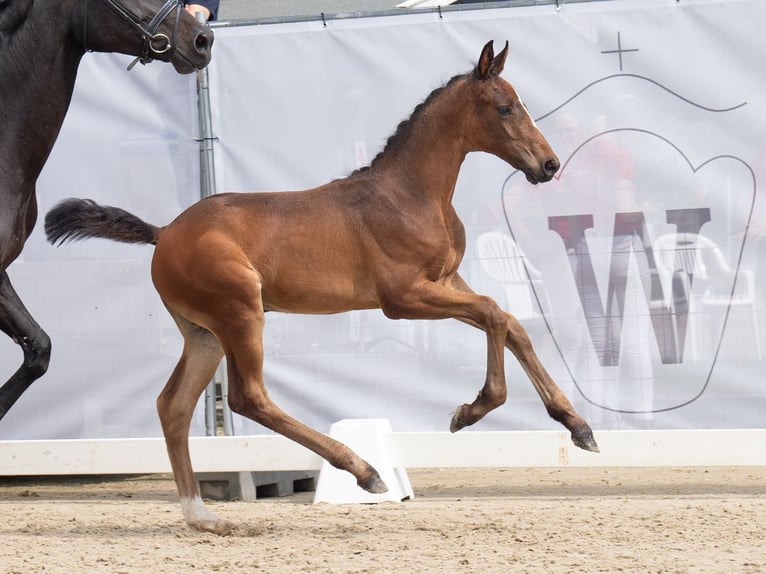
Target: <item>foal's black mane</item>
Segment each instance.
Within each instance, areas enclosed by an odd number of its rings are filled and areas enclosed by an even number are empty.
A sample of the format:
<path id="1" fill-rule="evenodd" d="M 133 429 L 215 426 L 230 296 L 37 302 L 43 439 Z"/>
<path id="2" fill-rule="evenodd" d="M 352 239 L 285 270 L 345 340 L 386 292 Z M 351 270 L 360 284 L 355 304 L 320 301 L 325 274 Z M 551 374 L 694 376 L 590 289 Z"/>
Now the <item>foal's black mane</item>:
<path id="1" fill-rule="evenodd" d="M 395 149 L 402 147 L 409 139 L 415 125 L 425 109 L 453 84 L 459 80 L 467 78 L 471 73 L 455 75 L 443 85 L 435 89 L 426 97 L 424 101 L 417 105 L 408 119 L 403 120 L 397 127 L 394 133 L 388 138 L 383 150 L 376 155 L 368 166 L 361 167 L 352 172 L 352 175 L 363 173 L 375 166 L 383 155 Z"/>

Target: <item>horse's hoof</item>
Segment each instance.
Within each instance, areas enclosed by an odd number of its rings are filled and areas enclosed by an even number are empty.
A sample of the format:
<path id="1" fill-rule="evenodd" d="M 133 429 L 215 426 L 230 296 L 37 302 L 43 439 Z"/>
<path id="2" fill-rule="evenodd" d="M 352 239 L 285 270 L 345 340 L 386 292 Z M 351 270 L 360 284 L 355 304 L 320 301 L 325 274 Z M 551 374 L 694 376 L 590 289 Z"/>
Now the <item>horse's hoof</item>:
<path id="1" fill-rule="evenodd" d="M 211 520 L 205 520 L 190 522 L 189 525 L 201 531 L 210 532 L 222 536 L 229 535 L 237 526 L 235 523 L 225 519 L 216 518 Z"/>
<path id="2" fill-rule="evenodd" d="M 587 451 L 594 452 L 601 452 L 594 438 L 592 431 L 589 427 L 587 427 L 576 434 L 573 431 L 571 438 L 575 446 Z"/>
<path id="3" fill-rule="evenodd" d="M 366 479 L 358 482 L 358 486 L 359 486 L 366 491 L 375 494 L 379 494 L 383 493 L 388 492 L 388 488 L 382 480 L 376 471 Z"/>
<path id="4" fill-rule="evenodd" d="M 467 426 L 467 424 L 463 418 L 462 414 L 463 406 L 462 406 L 457 409 L 453 415 L 450 425 L 450 432 L 454 433 L 458 431 Z"/>

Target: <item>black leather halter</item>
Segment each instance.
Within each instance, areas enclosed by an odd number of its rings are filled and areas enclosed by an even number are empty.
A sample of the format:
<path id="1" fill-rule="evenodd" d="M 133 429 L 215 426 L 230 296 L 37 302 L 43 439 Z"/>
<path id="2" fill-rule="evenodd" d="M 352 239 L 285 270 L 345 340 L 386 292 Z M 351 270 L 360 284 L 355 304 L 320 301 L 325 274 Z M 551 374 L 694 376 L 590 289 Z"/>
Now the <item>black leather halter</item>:
<path id="1" fill-rule="evenodd" d="M 139 62 L 146 64 L 152 61 L 154 56 L 158 54 L 172 53 L 175 48 L 175 42 L 179 24 L 181 12 L 184 8 L 184 0 L 167 0 L 150 21 L 147 25 L 118 0 L 105 0 L 107 4 L 137 30 L 143 41 L 141 53 L 128 67 L 129 71 Z M 171 38 L 163 33 L 157 33 L 158 28 L 173 10 L 175 13 L 175 20 Z M 83 44 L 87 51 L 88 11 L 88 4 L 89 0 L 85 0 L 85 9 L 83 37 Z"/>

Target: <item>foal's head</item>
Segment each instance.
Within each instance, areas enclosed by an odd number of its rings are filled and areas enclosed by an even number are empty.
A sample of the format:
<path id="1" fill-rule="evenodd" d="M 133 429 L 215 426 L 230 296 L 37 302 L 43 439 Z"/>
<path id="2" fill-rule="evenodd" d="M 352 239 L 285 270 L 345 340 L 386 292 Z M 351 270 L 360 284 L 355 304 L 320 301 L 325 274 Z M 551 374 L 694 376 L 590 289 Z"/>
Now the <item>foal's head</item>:
<path id="1" fill-rule="evenodd" d="M 188 73 L 206 66 L 210 59 L 213 33 L 206 25 L 200 23 L 184 9 L 183 0 L 66 0 L 72 8 L 72 25 L 75 36 L 80 39 L 84 49 L 93 51 L 116 52 L 137 56 L 144 64 L 154 59 L 172 63 L 179 73 Z"/>
<path id="2" fill-rule="evenodd" d="M 526 107 L 512 86 L 500 77 L 508 51 L 508 42 L 498 56 L 494 55 L 492 42 L 488 42 L 483 49 L 478 63 L 466 85 L 472 92 L 472 99 L 476 104 L 469 117 L 466 135 L 470 143 L 478 150 L 494 154 L 525 173 L 528 180 L 533 184 L 549 181 L 559 168 L 559 160 L 529 114 Z"/>

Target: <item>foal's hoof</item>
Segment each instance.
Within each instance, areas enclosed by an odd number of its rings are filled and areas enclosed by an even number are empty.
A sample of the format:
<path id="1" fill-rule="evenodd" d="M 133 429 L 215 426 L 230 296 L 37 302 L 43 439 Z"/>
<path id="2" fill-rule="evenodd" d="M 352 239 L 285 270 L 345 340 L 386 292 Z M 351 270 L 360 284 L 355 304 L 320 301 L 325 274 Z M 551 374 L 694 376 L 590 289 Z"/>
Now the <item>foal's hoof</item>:
<path id="1" fill-rule="evenodd" d="M 462 414 L 463 408 L 467 405 L 463 405 L 457 409 L 453 415 L 450 425 L 450 432 L 454 433 L 469 425 L 464 419 Z"/>
<path id="2" fill-rule="evenodd" d="M 195 521 L 188 521 L 190 526 L 201 531 L 210 532 L 222 536 L 228 536 L 237 526 L 235 523 L 225 519 L 215 518 L 208 519 Z"/>
<path id="3" fill-rule="evenodd" d="M 586 426 L 585 428 L 577 432 L 572 432 L 571 438 L 575 446 L 587 451 L 594 452 L 601 452 L 595 440 L 591 429 Z"/>
<path id="4" fill-rule="evenodd" d="M 385 483 L 382 480 L 377 472 L 375 472 L 366 479 L 358 482 L 358 486 L 359 486 L 366 491 L 375 494 L 379 494 L 387 492 L 389 490 Z"/>

